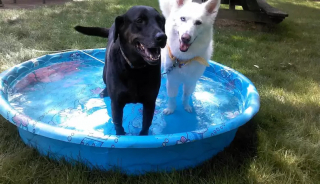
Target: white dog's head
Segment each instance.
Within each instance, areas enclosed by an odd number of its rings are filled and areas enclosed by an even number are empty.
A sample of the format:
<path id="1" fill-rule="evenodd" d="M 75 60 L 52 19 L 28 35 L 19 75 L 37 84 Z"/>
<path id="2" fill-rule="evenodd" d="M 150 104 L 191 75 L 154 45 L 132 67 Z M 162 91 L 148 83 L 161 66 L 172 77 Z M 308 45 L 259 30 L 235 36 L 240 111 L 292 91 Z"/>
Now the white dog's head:
<path id="1" fill-rule="evenodd" d="M 180 52 L 186 52 L 200 34 L 204 34 L 205 30 L 212 34 L 213 24 L 217 15 L 220 4 L 220 0 L 208 0 L 207 2 L 201 3 L 192 2 L 191 0 L 171 0 L 171 7 L 170 14 L 166 17 L 172 24 L 170 25 L 174 27 L 175 33 L 173 33 L 179 37 L 180 47 Z M 164 1 L 160 0 L 160 6 L 162 1 Z M 210 37 L 207 38 L 210 39 Z"/>

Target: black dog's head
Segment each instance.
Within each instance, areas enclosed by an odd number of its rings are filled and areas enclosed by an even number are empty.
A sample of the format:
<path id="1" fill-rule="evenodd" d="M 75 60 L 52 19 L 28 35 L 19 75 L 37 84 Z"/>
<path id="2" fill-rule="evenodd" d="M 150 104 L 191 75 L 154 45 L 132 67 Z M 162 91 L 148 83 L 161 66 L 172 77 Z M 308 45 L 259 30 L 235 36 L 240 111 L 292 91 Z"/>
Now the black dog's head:
<path id="1" fill-rule="evenodd" d="M 123 15 L 116 17 L 115 21 L 114 42 L 118 39 L 120 39 L 120 43 L 126 45 L 127 48 L 135 52 L 143 58 L 149 65 L 159 64 L 160 58 L 160 50 L 165 47 L 167 39 L 165 32 L 165 18 L 155 9 L 151 7 L 145 6 L 135 6 L 131 8 Z"/>

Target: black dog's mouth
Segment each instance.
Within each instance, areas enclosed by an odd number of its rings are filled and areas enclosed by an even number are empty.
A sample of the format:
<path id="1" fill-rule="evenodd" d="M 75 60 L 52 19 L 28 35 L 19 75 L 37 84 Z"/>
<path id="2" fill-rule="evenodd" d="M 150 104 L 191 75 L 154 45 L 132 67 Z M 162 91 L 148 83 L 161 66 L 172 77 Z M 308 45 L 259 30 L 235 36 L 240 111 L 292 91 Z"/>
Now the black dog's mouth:
<path id="1" fill-rule="evenodd" d="M 161 50 L 159 46 L 159 48 L 147 48 L 146 46 L 139 42 L 136 43 L 136 48 L 141 56 L 145 59 L 144 60 L 148 62 L 148 61 L 155 62 L 153 61 L 158 61 L 160 57 L 161 54 L 160 53 Z"/>

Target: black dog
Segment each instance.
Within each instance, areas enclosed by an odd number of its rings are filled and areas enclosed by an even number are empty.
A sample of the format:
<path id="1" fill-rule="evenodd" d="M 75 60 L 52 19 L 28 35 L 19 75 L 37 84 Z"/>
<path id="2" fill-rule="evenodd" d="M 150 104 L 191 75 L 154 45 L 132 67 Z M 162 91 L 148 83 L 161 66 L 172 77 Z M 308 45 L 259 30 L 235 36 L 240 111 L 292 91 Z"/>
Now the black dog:
<path id="1" fill-rule="evenodd" d="M 143 103 L 143 114 L 142 129 L 139 135 L 147 135 L 152 122 L 155 108 L 155 102 L 159 91 L 161 80 L 161 61 L 160 54 L 161 48 L 165 47 L 167 38 L 164 31 L 165 22 L 165 18 L 154 8 L 146 6 L 134 6 L 121 16 L 116 17 L 114 24 L 110 28 L 88 27 L 76 26 L 75 28 L 77 31 L 87 35 L 97 36 L 109 38 L 106 50 L 105 64 L 103 74 L 103 78 L 106 88 L 103 92 L 103 96 L 109 96 L 111 100 L 112 117 L 117 135 L 126 135 L 122 125 L 123 111 L 124 106 L 128 103 Z"/>

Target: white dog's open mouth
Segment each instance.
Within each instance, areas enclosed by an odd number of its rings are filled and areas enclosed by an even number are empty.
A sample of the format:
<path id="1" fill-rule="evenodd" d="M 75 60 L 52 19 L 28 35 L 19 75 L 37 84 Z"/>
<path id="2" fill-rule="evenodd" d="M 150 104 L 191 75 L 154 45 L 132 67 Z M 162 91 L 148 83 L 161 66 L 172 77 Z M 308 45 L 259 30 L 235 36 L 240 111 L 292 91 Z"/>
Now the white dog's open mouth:
<path id="1" fill-rule="evenodd" d="M 191 44 L 184 43 L 180 40 L 179 39 L 180 43 L 180 50 L 181 52 L 185 52 L 188 51 L 188 50 L 191 45 Z"/>
<path id="2" fill-rule="evenodd" d="M 160 50 L 162 49 L 158 48 L 147 48 L 142 44 L 139 42 L 137 42 L 136 45 L 136 47 L 141 56 L 143 57 L 145 61 L 155 61 L 159 60 L 160 56 Z"/>

